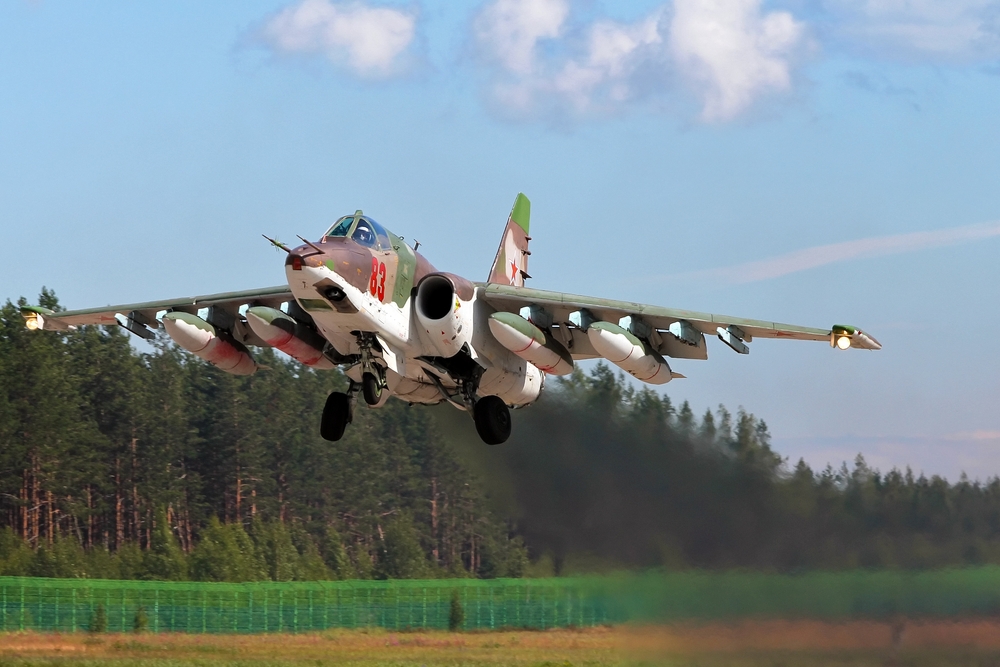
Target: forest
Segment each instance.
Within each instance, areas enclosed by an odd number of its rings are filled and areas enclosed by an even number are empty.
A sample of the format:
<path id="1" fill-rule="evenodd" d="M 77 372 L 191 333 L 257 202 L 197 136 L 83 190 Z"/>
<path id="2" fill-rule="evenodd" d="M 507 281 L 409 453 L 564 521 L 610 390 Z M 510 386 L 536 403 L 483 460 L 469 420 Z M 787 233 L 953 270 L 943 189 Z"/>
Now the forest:
<path id="1" fill-rule="evenodd" d="M 224 581 L 549 576 L 632 569 L 747 569 L 784 572 L 808 569 L 927 568 L 1000 562 L 1000 479 L 976 482 L 869 469 L 860 453 L 854 463 L 817 471 L 774 452 L 766 423 L 750 413 L 718 407 L 699 414 L 648 388 L 638 389 L 603 363 L 561 379 L 550 378 L 542 401 L 514 413 L 515 433 L 506 445 L 491 448 L 480 443 L 469 418 L 450 406 L 412 407 L 394 399 L 377 411 L 359 407 L 343 441 L 322 441 L 316 424 L 327 393 L 347 383 L 339 372 L 313 372 L 267 349 L 254 352 L 263 369 L 249 378 L 228 375 L 161 340 L 139 352 L 118 327 L 87 327 L 65 332 L 30 332 L 17 310 L 23 299 L 0 308 L 0 575 Z M 43 289 L 40 304 L 57 310 L 56 295 Z"/>

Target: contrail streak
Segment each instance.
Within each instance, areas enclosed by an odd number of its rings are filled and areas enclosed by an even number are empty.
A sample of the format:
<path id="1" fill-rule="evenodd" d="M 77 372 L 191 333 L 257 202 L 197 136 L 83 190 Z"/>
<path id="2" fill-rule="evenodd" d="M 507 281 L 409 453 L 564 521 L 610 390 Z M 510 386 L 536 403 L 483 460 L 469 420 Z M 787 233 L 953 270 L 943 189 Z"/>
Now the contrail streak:
<path id="1" fill-rule="evenodd" d="M 958 244 L 1000 236 L 1000 220 L 947 229 L 870 238 L 812 247 L 765 259 L 732 266 L 681 274 L 670 278 L 686 278 L 711 279 L 731 284 L 742 284 L 775 278 L 789 274 L 854 259 L 878 257 Z"/>

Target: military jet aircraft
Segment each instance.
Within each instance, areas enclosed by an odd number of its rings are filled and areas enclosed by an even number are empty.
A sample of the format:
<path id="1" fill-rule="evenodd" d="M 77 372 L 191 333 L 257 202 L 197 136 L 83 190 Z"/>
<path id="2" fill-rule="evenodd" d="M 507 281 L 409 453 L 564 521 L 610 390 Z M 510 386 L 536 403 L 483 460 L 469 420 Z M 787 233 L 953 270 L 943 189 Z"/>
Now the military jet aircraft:
<path id="1" fill-rule="evenodd" d="M 517 196 L 486 283 L 478 283 L 435 269 L 418 251 L 360 210 L 337 220 L 320 239 L 292 248 L 268 239 L 287 252 L 285 263 L 287 285 L 229 293 L 55 313 L 39 306 L 22 308 L 28 329 L 60 330 L 83 325 L 117 325 L 147 340 L 161 326 L 177 345 L 229 373 L 248 376 L 259 368 L 248 347 L 272 346 L 312 369 L 325 370 L 341 367 L 350 381 L 348 391 L 330 394 L 320 421 L 320 435 L 330 441 L 340 440 L 352 418 L 358 393 L 370 408 L 379 408 L 392 396 L 409 403 L 434 404 L 444 401 L 469 412 L 483 441 L 490 445 L 506 442 L 511 431 L 510 408 L 526 407 L 540 396 L 546 374 L 567 375 L 579 359 L 603 358 L 643 382 L 658 385 L 683 376 L 671 370 L 666 358 L 707 359 L 706 334 L 715 335 L 736 353 L 746 354 L 754 337 L 826 341 L 836 348 L 881 349 L 874 337 L 846 324 L 817 329 L 526 288 L 528 274 L 530 201 L 522 193 Z"/>

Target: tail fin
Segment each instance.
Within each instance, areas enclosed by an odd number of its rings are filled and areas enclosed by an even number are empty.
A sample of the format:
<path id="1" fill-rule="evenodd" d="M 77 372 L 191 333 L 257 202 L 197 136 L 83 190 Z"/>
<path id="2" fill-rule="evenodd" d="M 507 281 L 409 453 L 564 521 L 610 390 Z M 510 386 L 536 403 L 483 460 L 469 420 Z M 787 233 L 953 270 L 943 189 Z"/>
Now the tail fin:
<path id="1" fill-rule="evenodd" d="M 527 272 L 528 252 L 530 209 L 530 200 L 522 193 L 518 193 L 512 209 L 495 259 L 488 279 L 489 283 L 502 284 L 523 287 L 525 279 L 530 278 Z"/>

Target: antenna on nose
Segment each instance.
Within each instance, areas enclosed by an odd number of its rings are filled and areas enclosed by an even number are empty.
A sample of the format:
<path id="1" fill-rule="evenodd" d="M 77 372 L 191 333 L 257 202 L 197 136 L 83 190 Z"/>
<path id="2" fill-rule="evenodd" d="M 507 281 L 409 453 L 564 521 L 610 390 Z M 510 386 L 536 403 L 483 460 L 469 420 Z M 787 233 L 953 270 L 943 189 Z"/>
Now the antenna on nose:
<path id="1" fill-rule="evenodd" d="M 274 246 L 285 251 L 287 253 L 291 253 L 291 249 L 286 246 L 282 243 L 263 234 L 261 235 L 267 240 Z"/>
<path id="2" fill-rule="evenodd" d="M 315 250 L 320 253 L 325 252 L 320 248 L 300 235 L 296 235 L 298 238 Z"/>

